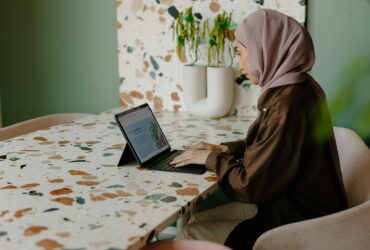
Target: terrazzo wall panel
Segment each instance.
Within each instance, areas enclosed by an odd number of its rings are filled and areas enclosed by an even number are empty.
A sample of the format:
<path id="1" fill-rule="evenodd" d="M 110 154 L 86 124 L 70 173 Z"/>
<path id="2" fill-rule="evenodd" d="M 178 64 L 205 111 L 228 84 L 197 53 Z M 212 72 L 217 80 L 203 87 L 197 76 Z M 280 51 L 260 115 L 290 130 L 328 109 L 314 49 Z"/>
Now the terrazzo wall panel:
<path id="1" fill-rule="evenodd" d="M 119 70 L 121 79 L 120 96 L 122 106 L 135 106 L 147 102 L 155 110 L 163 109 L 177 111 L 186 109 L 183 102 L 182 79 L 182 63 L 177 58 L 171 25 L 174 20 L 174 13 L 192 6 L 195 13 L 199 13 L 202 19 L 215 17 L 221 11 L 233 12 L 233 22 L 239 23 L 250 13 L 258 9 L 264 8 L 275 9 L 293 17 L 303 24 L 306 19 L 306 0 L 300 0 L 169 0 L 117 0 L 119 52 Z M 234 103 L 230 113 L 248 115 L 254 115 L 256 111 L 256 103 L 260 90 L 245 80 L 241 80 L 238 68 L 238 58 L 233 63 L 235 74 L 234 91 Z M 206 50 L 205 45 L 201 45 L 202 57 L 196 64 L 206 64 Z"/>

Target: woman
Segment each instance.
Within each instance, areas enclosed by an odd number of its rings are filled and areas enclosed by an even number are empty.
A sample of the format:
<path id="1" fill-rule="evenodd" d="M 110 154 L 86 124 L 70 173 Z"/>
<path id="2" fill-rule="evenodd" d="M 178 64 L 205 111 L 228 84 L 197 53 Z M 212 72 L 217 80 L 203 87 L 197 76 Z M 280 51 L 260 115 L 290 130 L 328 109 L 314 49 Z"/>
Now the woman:
<path id="1" fill-rule="evenodd" d="M 208 170 L 216 173 L 221 188 L 230 198 L 243 203 L 233 203 L 222 208 L 216 208 L 218 216 L 214 210 L 210 212 L 212 220 L 235 222 L 224 227 L 225 245 L 235 249 L 251 249 L 257 238 L 266 231 L 281 225 L 322 216 L 348 208 L 340 169 L 337 151 L 330 119 L 323 90 L 307 72 L 312 68 L 315 59 L 313 45 L 310 35 L 299 23 L 292 18 L 273 10 L 264 9 L 252 13 L 241 23 L 235 33 L 237 41 L 237 51 L 240 56 L 240 67 L 253 83 L 262 88 L 258 103 L 259 115 L 249 129 L 245 140 L 216 145 L 201 143 L 186 151 L 172 162 L 176 167 L 191 163 L 205 164 Z M 211 220 L 207 217 L 204 222 L 188 224 L 178 238 L 192 238 L 218 241 L 210 236 L 213 229 L 201 225 Z M 254 210 L 246 203 L 255 203 L 259 210 L 253 218 L 254 213 L 246 210 Z M 206 218 L 206 211 L 199 217 Z M 224 219 L 235 216 L 233 220 Z"/>

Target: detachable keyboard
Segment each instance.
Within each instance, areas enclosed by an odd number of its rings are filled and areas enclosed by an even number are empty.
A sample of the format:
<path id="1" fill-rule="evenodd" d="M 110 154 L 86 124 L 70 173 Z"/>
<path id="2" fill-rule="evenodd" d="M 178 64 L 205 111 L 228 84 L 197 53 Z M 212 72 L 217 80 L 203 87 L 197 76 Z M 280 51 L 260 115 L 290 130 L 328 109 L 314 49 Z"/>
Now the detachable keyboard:
<path id="1" fill-rule="evenodd" d="M 205 166 L 203 165 L 195 164 L 191 164 L 180 167 L 174 167 L 170 165 L 170 162 L 176 157 L 182 153 L 184 151 L 178 150 L 174 150 L 170 152 L 170 154 L 164 156 L 156 160 L 148 166 L 149 171 L 150 170 L 164 171 L 173 172 L 188 173 L 195 174 L 203 174 L 206 170 Z"/>

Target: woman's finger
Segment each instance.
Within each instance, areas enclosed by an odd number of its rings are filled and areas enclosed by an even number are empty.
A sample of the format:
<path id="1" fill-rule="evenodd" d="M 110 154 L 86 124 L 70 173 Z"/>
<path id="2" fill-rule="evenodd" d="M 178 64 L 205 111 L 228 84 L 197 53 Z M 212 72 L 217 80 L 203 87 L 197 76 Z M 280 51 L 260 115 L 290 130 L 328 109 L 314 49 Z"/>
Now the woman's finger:
<path id="1" fill-rule="evenodd" d="M 185 158 L 177 158 L 173 159 L 170 163 L 172 165 L 179 163 L 187 159 Z"/>
<path id="2" fill-rule="evenodd" d="M 181 155 L 173 159 L 170 163 L 170 165 L 180 166 L 190 164 L 205 164 L 207 158 L 211 151 L 203 150 L 190 150 L 183 152 Z"/>
<path id="3" fill-rule="evenodd" d="M 196 150 L 198 150 L 205 149 L 205 145 L 207 145 L 203 142 L 200 142 L 196 144 L 191 146 L 189 149 Z"/>
<path id="4" fill-rule="evenodd" d="M 181 162 L 190 158 L 191 158 L 189 154 L 184 154 L 184 153 L 179 156 L 173 159 L 170 163 L 171 164 L 175 164 Z"/>
<path id="5" fill-rule="evenodd" d="M 186 165 L 191 164 L 190 160 L 186 160 L 184 161 L 183 161 L 179 163 L 174 166 L 174 167 L 178 168 L 176 167 L 181 167 Z"/>

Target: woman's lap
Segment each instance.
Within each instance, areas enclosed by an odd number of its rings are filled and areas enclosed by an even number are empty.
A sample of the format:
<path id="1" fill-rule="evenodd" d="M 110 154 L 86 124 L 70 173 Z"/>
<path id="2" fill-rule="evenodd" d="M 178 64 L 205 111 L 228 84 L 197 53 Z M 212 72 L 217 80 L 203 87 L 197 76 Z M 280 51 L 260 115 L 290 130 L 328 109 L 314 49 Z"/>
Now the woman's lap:
<path id="1" fill-rule="evenodd" d="M 225 242 L 229 234 L 241 221 L 206 221 L 208 222 L 193 223 L 185 225 L 179 234 L 174 238 L 177 240 L 204 240 L 222 244 Z"/>
<path id="2" fill-rule="evenodd" d="M 246 203 L 232 202 L 227 204 L 207 210 L 196 214 L 190 219 L 189 223 L 195 223 L 209 221 L 230 221 L 228 220 L 235 221 L 233 220 L 242 221 L 251 218 L 255 216 L 258 210 L 256 204 Z"/>
<path id="3" fill-rule="evenodd" d="M 233 202 L 214 208 L 210 209 L 194 215 L 190 220 L 188 224 L 183 227 L 181 231 L 177 236 L 176 239 L 182 239 L 205 240 L 219 243 L 223 244 L 230 233 L 237 225 L 243 221 L 251 218 L 255 216 L 257 212 L 257 207 L 253 204 Z"/>

